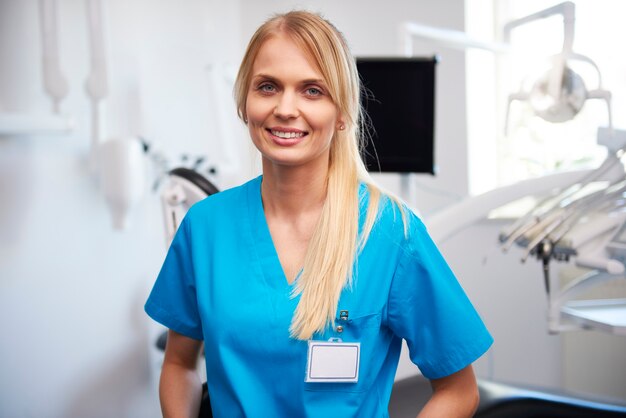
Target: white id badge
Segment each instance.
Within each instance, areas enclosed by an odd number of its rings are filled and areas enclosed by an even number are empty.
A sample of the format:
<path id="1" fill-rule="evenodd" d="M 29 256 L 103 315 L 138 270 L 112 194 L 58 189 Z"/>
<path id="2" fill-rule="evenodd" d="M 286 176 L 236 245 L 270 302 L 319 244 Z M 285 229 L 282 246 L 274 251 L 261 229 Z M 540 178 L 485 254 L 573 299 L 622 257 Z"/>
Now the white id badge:
<path id="1" fill-rule="evenodd" d="M 350 343 L 327 341 L 310 341 L 308 343 L 308 358 L 305 382 L 350 382 L 354 383 L 358 382 L 358 378 L 360 361 L 360 342 Z"/>

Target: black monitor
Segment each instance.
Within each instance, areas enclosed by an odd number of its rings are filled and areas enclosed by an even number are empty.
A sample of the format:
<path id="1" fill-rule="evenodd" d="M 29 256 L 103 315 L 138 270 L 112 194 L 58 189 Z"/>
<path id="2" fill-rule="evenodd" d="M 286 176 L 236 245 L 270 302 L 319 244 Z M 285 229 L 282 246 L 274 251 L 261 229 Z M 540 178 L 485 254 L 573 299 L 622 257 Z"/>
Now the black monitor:
<path id="1" fill-rule="evenodd" d="M 434 173 L 434 141 L 435 69 L 438 57 L 426 58 L 357 58 L 357 66 L 363 85 L 362 102 L 370 121 L 369 137 L 363 153 L 363 158 L 370 172 Z"/>

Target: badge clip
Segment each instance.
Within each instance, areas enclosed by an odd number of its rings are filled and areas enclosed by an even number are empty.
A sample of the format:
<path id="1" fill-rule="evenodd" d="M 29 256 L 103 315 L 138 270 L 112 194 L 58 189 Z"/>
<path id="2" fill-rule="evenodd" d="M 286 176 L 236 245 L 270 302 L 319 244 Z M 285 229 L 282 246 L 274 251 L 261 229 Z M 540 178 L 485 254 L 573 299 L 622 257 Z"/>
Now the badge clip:
<path id="1" fill-rule="evenodd" d="M 347 310 L 340 310 L 339 315 L 339 319 L 343 321 L 347 321 L 348 319 L 349 311 Z"/>

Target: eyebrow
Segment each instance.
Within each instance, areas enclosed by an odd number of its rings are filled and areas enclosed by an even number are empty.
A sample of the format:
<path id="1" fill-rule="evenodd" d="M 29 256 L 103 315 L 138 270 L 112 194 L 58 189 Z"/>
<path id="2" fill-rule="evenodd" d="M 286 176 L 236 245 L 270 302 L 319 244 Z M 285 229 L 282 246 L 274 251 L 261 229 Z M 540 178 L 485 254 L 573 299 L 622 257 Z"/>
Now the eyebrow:
<path id="1" fill-rule="evenodd" d="M 259 73 L 260 74 L 256 74 L 251 78 L 256 79 L 266 79 L 275 82 L 280 82 L 277 78 L 267 74 Z M 299 81 L 299 84 L 312 84 L 310 83 L 326 84 L 324 80 L 322 79 L 307 79 Z"/>

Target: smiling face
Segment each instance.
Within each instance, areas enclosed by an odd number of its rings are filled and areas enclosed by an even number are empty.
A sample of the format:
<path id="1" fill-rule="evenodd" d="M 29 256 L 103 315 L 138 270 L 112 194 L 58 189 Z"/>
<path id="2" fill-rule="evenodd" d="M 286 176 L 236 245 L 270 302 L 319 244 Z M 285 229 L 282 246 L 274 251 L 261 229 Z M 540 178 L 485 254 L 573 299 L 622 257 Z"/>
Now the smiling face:
<path id="1" fill-rule="evenodd" d="M 312 65 L 304 52 L 285 34 L 279 33 L 266 41 L 261 47 L 252 66 L 251 78 L 246 101 L 245 112 L 252 141 L 262 154 L 264 170 L 268 164 L 287 167 L 308 166 L 312 169 L 328 169 L 329 149 L 335 132 L 341 124 L 337 108 L 330 96 L 325 82 L 319 70 Z"/>

